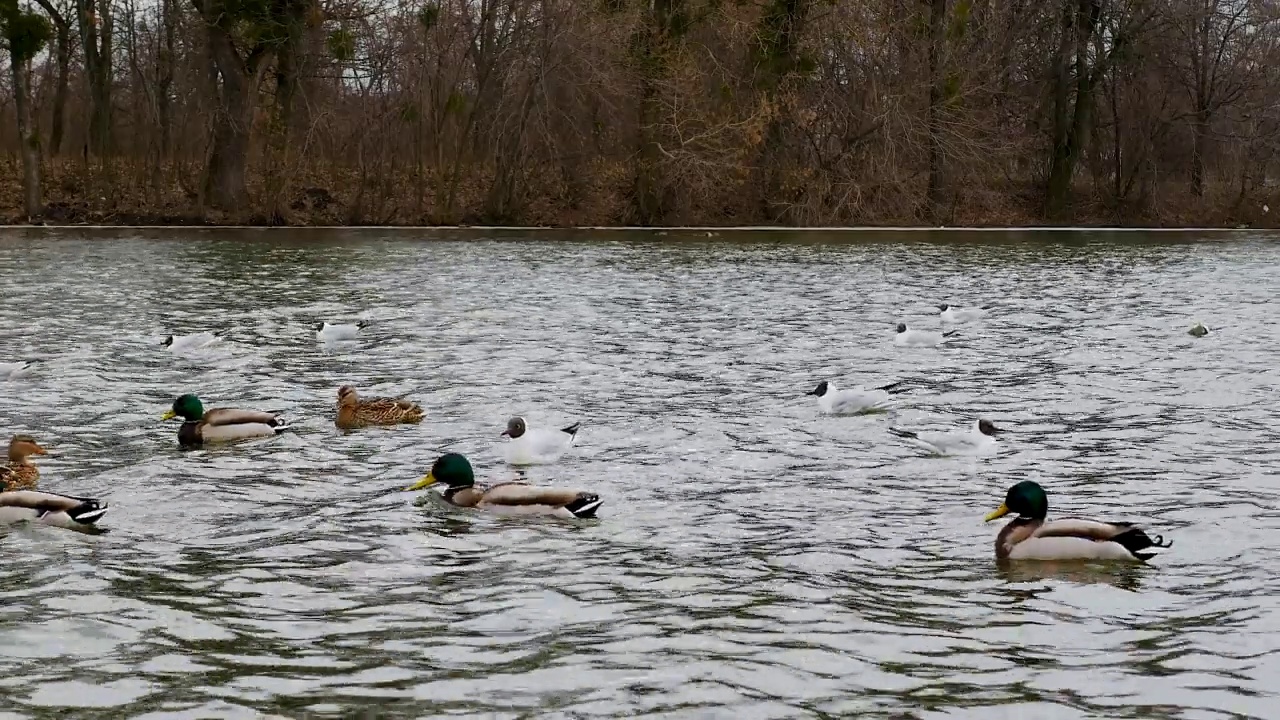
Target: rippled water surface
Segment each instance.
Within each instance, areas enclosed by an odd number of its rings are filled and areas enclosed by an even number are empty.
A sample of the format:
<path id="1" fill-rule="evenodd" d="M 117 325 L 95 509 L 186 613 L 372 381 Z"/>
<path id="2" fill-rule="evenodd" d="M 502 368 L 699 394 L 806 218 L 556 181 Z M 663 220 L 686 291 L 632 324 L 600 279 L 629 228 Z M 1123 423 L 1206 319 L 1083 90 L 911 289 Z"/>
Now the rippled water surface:
<path id="1" fill-rule="evenodd" d="M 765 235 L 712 237 L 474 233 L 465 239 L 414 231 L 11 231 L 0 236 L 0 360 L 39 359 L 28 376 L 0 382 L 0 433 L 31 432 L 51 450 L 39 460 L 44 489 L 108 498 L 107 535 L 89 536 L 45 526 L 15 527 L 0 537 L 0 717 L 237 717 L 1106 718 L 1275 718 L 1280 677 L 1280 473 L 1279 245 L 1251 235 Z M 578 447 L 559 464 L 530 471 L 530 481 L 595 490 L 607 499 L 598 522 L 505 519 L 419 504 L 405 491 L 445 448 L 467 453 L 486 482 L 513 477 L 498 454 L 505 418 L 518 412 L 540 427 L 583 421 Z M 1139 521 L 1175 544 L 1149 566 L 996 568 L 991 545 L 1000 524 L 981 522 L 1012 483 L 1030 477 L 1048 488 L 1052 511 Z M 297 432 L 217 450 L 179 451 L 175 425 L 158 420 L 176 395 L 192 390 L 212 405 L 285 411 Z M 337 386 L 418 399 L 429 413 L 422 425 L 342 434 L 331 424 Z M 1009 428 L 995 458 L 927 457 L 888 434 L 887 427 L 961 428 L 981 415 Z M 845 384 L 909 381 L 888 414 L 824 418 L 807 392 L 824 378 Z M 890 342 L 898 320 L 936 329 L 938 302 L 994 306 L 939 349 L 899 349 Z M 370 319 L 361 341 L 324 347 L 313 339 L 317 321 Z M 176 355 L 158 344 L 167 333 L 219 331 L 226 340 L 203 351 Z M 1199 340 L 1186 332 L 1199 319 L 1215 330 Z"/>

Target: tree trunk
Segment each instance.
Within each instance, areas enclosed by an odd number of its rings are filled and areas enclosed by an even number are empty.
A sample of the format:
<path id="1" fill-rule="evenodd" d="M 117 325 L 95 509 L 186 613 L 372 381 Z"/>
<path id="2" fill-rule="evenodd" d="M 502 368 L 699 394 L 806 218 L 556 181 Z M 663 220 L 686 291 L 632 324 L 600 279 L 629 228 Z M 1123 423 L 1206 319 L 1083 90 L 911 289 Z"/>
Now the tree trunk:
<path id="1" fill-rule="evenodd" d="M 90 148 L 99 158 L 111 153 L 113 129 L 112 110 L 112 56 L 113 22 L 109 0 L 76 0 L 85 65 L 85 74 L 90 86 L 91 105 L 89 139 Z"/>
<path id="2" fill-rule="evenodd" d="M 175 0 L 161 0 L 162 46 L 158 53 L 157 92 L 157 114 L 160 127 L 160 151 L 162 159 L 166 160 L 172 155 L 172 109 L 171 96 L 174 79 L 175 51 Z"/>
<path id="3" fill-rule="evenodd" d="M 49 0 L 36 0 L 45 11 L 55 28 L 55 48 L 56 76 L 52 112 L 50 142 L 50 153 L 55 156 L 61 153 L 65 127 L 65 111 L 69 88 L 69 74 L 72 52 L 69 22 Z"/>
<path id="4" fill-rule="evenodd" d="M 661 148 L 658 121 L 661 112 L 660 81 L 665 72 L 665 56 L 673 29 L 673 20 L 685 0 L 652 0 L 652 5 L 645 23 L 639 55 L 641 67 L 641 95 L 639 105 L 639 144 L 633 189 L 632 212 L 636 222 L 641 225 L 657 225 L 665 221 L 668 210 L 666 200 L 667 192 L 661 170 Z"/>
<path id="5" fill-rule="evenodd" d="M 924 0 L 930 4 L 928 49 L 929 99 L 927 119 L 928 129 L 928 155 L 929 171 L 926 195 L 931 219 L 937 222 L 945 218 L 946 192 L 945 162 L 942 138 L 942 124 L 946 94 L 946 79 L 941 67 L 941 60 L 945 36 L 944 31 L 947 12 L 947 0 Z"/>
<path id="6" fill-rule="evenodd" d="M 1193 194 L 1198 197 L 1203 196 L 1205 181 L 1205 154 L 1209 131 L 1208 111 L 1200 109 L 1193 120 L 1192 165 L 1191 188 Z"/>
<path id="7" fill-rule="evenodd" d="M 252 91 L 257 86 L 262 59 L 266 56 L 261 49 L 252 52 L 247 60 L 242 60 L 235 47 L 231 35 L 219 25 L 208 22 L 208 38 L 211 54 L 221 81 L 217 99 L 218 105 L 215 112 L 212 148 L 205 174 L 204 189 L 204 200 L 214 208 L 228 211 L 243 210 L 248 206 L 249 200 L 245 178 L 252 120 Z"/>
<path id="8" fill-rule="evenodd" d="M 23 171 L 24 207 L 26 218 L 30 220 L 37 218 L 42 214 L 40 152 L 38 135 L 33 126 L 30 103 L 30 89 L 29 62 L 13 56 L 11 63 L 13 89 Z"/>
<path id="9" fill-rule="evenodd" d="M 1066 213 L 1070 203 L 1073 179 L 1091 119 L 1094 85 L 1097 76 L 1096 69 L 1089 64 L 1089 44 L 1099 19 L 1100 0 L 1065 0 L 1064 6 L 1062 35 L 1055 64 L 1054 142 L 1046 193 L 1046 215 L 1051 219 L 1061 219 Z M 1075 88 L 1072 97 L 1070 64 L 1073 48 Z"/>

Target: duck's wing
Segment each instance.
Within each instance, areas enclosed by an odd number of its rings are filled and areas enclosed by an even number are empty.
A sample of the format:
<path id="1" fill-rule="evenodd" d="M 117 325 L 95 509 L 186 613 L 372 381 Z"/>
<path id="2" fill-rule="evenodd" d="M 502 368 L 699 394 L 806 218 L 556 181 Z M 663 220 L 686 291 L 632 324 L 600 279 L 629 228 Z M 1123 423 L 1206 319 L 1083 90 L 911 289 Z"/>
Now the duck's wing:
<path id="1" fill-rule="evenodd" d="M 79 524 L 91 524 L 107 512 L 107 503 L 96 499 L 31 490 L 0 492 L 0 507 L 9 508 L 17 508 L 33 511 L 36 517 L 41 517 L 48 513 L 65 514 L 66 519 Z"/>
<path id="2" fill-rule="evenodd" d="M 259 411 L 222 408 L 210 410 L 203 416 L 202 421 L 205 425 L 214 426 L 221 426 L 257 423 L 275 426 L 279 421 L 275 414 Z"/>
<path id="3" fill-rule="evenodd" d="M 421 420 L 424 414 L 420 406 L 416 403 L 404 399 L 384 397 L 374 397 L 376 398 L 361 399 L 357 407 L 357 412 L 367 419 L 377 422 L 397 421 L 402 422 L 415 422 Z"/>
<path id="4" fill-rule="evenodd" d="M 532 514 L 558 510 L 574 517 L 592 517 L 602 502 L 597 495 L 573 489 L 537 487 L 520 483 L 503 483 L 489 489 L 480 501 L 480 505 L 513 510 L 522 509 Z"/>
<path id="5" fill-rule="evenodd" d="M 1127 522 L 1109 522 L 1086 518 L 1075 518 L 1069 517 L 1058 519 L 1044 523 L 1032 534 L 1031 541 L 1056 538 L 1073 538 L 1079 540 L 1085 540 L 1101 545 L 1120 545 L 1128 555 L 1143 561 L 1154 556 L 1155 552 L 1173 546 L 1159 534 L 1153 539 L 1142 529 L 1135 524 Z"/>

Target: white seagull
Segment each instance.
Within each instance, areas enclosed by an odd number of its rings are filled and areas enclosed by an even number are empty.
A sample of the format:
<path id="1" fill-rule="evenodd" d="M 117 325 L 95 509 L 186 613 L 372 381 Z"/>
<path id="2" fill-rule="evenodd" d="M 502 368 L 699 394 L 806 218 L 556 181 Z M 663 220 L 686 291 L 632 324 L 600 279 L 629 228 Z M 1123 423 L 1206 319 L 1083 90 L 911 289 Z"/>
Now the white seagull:
<path id="1" fill-rule="evenodd" d="M 989 420 L 980 419 L 967 431 L 937 432 L 918 432 L 889 428 L 890 433 L 909 440 L 919 447 L 938 455 L 985 455 L 994 453 L 997 448 L 995 434 L 1004 431 Z"/>
<path id="2" fill-rule="evenodd" d="M 30 368 L 34 361 L 19 361 L 15 362 L 6 362 L 0 363 L 0 380 L 14 379 L 23 376 Z"/>
<path id="3" fill-rule="evenodd" d="M 869 389 L 860 385 L 854 388 L 842 390 L 837 388 L 833 382 L 824 380 L 813 390 L 806 395 L 815 395 L 821 412 L 834 415 L 867 413 L 882 409 L 889 402 L 891 394 L 905 392 L 907 389 L 896 389 L 903 381 L 896 382 Z"/>
<path id="4" fill-rule="evenodd" d="M 326 322 L 319 323 L 316 327 L 316 336 L 318 341 L 325 342 L 355 340 L 359 331 L 368 325 L 368 321 L 362 320 L 352 324 L 330 324 Z"/>
<path id="5" fill-rule="evenodd" d="M 936 346 L 944 342 L 945 338 L 955 334 L 959 330 L 953 330 L 946 332 L 911 329 L 904 323 L 898 323 L 893 344 L 902 347 L 929 347 Z"/>
<path id="6" fill-rule="evenodd" d="M 172 351 L 182 351 L 198 349 L 209 345 L 219 340 L 215 334 L 206 331 L 187 335 L 169 335 L 160 343 Z"/>
<path id="7" fill-rule="evenodd" d="M 519 416 L 510 417 L 505 430 L 501 434 L 509 438 L 504 448 L 504 455 L 507 463 L 513 465 L 532 465 L 553 463 L 575 443 L 577 433 L 581 426 L 580 422 L 558 430 L 529 429 L 525 419 Z"/>
<path id="8" fill-rule="evenodd" d="M 981 307 L 962 308 L 943 303 L 937 306 L 940 312 L 940 317 L 942 322 L 951 324 L 955 324 L 967 322 L 978 319 L 984 316 L 989 307 Z"/>

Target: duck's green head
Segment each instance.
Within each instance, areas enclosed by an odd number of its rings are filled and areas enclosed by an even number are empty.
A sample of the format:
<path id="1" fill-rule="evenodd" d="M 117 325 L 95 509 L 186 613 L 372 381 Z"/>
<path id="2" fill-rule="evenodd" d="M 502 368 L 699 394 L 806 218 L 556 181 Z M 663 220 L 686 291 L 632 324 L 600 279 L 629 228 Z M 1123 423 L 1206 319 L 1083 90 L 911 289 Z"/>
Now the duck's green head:
<path id="1" fill-rule="evenodd" d="M 179 416 L 190 421 L 198 421 L 203 417 L 204 413 L 203 407 L 199 398 L 193 394 L 184 394 L 175 400 L 170 410 L 163 415 L 162 420 L 168 420 Z"/>
<path id="2" fill-rule="evenodd" d="M 472 466 L 465 456 L 455 453 L 450 453 L 442 456 L 436 460 L 428 474 L 412 486 L 405 488 L 406 491 L 420 490 L 441 483 L 453 490 L 472 487 L 475 481 Z"/>
<path id="3" fill-rule="evenodd" d="M 997 509 L 986 515 L 985 521 L 991 521 L 1012 513 L 1017 513 L 1020 518 L 1043 519 L 1047 514 L 1047 496 L 1043 488 L 1034 481 L 1021 481 L 1008 489 L 1005 501 Z"/>

